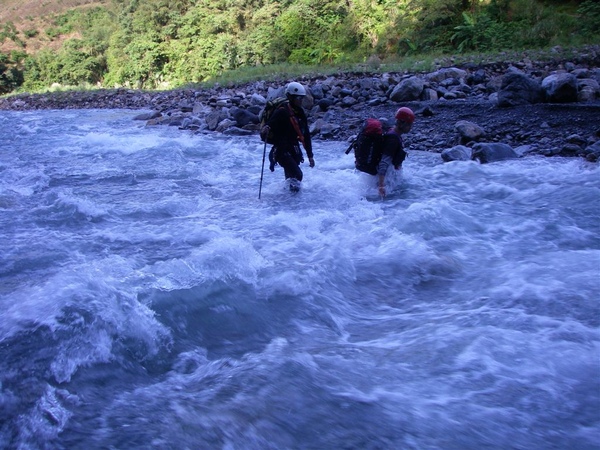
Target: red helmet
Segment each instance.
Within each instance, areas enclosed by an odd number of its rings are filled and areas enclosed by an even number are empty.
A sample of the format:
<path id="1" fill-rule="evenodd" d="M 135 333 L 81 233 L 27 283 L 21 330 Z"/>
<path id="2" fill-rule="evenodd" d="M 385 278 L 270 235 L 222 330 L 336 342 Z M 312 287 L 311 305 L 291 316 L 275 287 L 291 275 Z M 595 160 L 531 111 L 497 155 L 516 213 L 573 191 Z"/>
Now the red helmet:
<path id="1" fill-rule="evenodd" d="M 402 107 L 397 110 L 395 117 L 398 120 L 412 124 L 413 123 L 415 119 L 415 115 L 411 109 L 407 107 Z"/>

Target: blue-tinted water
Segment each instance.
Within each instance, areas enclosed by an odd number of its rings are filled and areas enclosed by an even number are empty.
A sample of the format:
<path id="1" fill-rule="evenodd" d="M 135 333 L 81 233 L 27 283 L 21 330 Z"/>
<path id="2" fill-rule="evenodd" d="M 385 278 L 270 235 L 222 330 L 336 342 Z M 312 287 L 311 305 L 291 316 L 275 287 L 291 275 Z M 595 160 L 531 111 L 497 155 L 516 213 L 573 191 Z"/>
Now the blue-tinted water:
<path id="1" fill-rule="evenodd" d="M 390 181 L 393 192 L 384 200 L 378 199 L 368 177 L 354 172 L 352 157 L 344 154 L 346 143 L 315 142 L 316 168 L 303 167 L 305 180 L 298 196 L 286 192 L 281 168 L 273 174 L 265 167 L 261 200 L 258 196 L 263 149 L 259 139 L 190 134 L 170 127 L 147 128 L 132 119 L 136 111 L 90 111 L 0 112 L 0 448 L 55 449 L 600 449 L 600 167 L 577 159 L 531 158 L 486 165 L 469 162 L 442 163 L 440 156 L 412 149 L 401 177 Z"/>

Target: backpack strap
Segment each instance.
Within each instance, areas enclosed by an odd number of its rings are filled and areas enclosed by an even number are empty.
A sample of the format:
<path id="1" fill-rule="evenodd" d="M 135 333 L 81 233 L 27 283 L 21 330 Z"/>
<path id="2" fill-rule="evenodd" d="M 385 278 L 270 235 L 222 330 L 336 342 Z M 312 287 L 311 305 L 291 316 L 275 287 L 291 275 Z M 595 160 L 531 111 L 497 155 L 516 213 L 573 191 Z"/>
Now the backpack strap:
<path id="1" fill-rule="evenodd" d="M 400 133 L 396 132 L 394 128 L 390 128 L 384 135 L 384 137 L 387 136 L 395 136 L 398 140 L 399 143 L 402 150 L 406 153 L 406 152 L 403 147 L 403 141 Z"/>
<path id="2" fill-rule="evenodd" d="M 386 135 L 393 135 L 397 137 L 400 141 L 402 141 L 401 136 L 398 132 L 396 132 L 394 128 L 390 128 L 385 134 Z"/>
<path id="3" fill-rule="evenodd" d="M 290 103 L 288 102 L 287 104 L 288 110 L 290 114 L 290 121 L 293 127 L 296 132 L 298 139 L 302 144 L 305 149 L 306 147 L 303 133 L 301 131 L 299 123 L 297 118 Z"/>
<path id="4" fill-rule="evenodd" d="M 404 148 L 403 141 L 400 133 L 397 132 L 394 128 L 390 128 L 385 134 L 385 136 L 395 136 L 398 141 L 400 150 L 399 152 L 395 154 L 392 161 L 394 165 L 401 165 L 404 160 L 408 157 L 408 152 Z"/>

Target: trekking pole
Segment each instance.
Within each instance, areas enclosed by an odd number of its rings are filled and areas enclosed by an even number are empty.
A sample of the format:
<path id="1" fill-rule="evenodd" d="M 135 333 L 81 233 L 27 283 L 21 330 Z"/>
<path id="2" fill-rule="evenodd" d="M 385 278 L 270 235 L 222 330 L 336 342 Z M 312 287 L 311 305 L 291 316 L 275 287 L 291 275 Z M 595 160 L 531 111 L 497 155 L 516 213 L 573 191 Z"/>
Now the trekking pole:
<path id="1" fill-rule="evenodd" d="M 260 201 L 261 195 L 262 185 L 263 179 L 264 169 L 266 153 L 267 142 L 265 142 L 264 146 L 262 162 L 261 175 L 260 180 L 259 193 L 258 198 Z"/>

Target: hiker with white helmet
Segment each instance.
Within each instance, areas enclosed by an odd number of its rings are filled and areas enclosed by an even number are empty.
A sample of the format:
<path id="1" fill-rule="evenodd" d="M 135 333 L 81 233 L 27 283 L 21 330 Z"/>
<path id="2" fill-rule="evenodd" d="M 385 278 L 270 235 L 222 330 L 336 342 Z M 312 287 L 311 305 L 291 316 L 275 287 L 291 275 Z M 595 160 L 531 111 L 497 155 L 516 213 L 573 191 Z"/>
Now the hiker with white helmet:
<path id="1" fill-rule="evenodd" d="M 287 100 L 277 106 L 261 130 L 261 136 L 265 142 L 273 143 L 273 148 L 269 154 L 270 170 L 274 171 L 275 163 L 279 164 L 284 170 L 285 177 L 290 183 L 289 187 L 291 192 L 298 192 L 304 175 L 299 165 L 304 159 L 300 144 L 304 147 L 311 168 L 315 166 L 311 140 L 306 113 L 302 107 L 302 103 L 306 93 L 304 86 L 297 82 L 291 82 L 286 87 L 285 92 Z"/>

